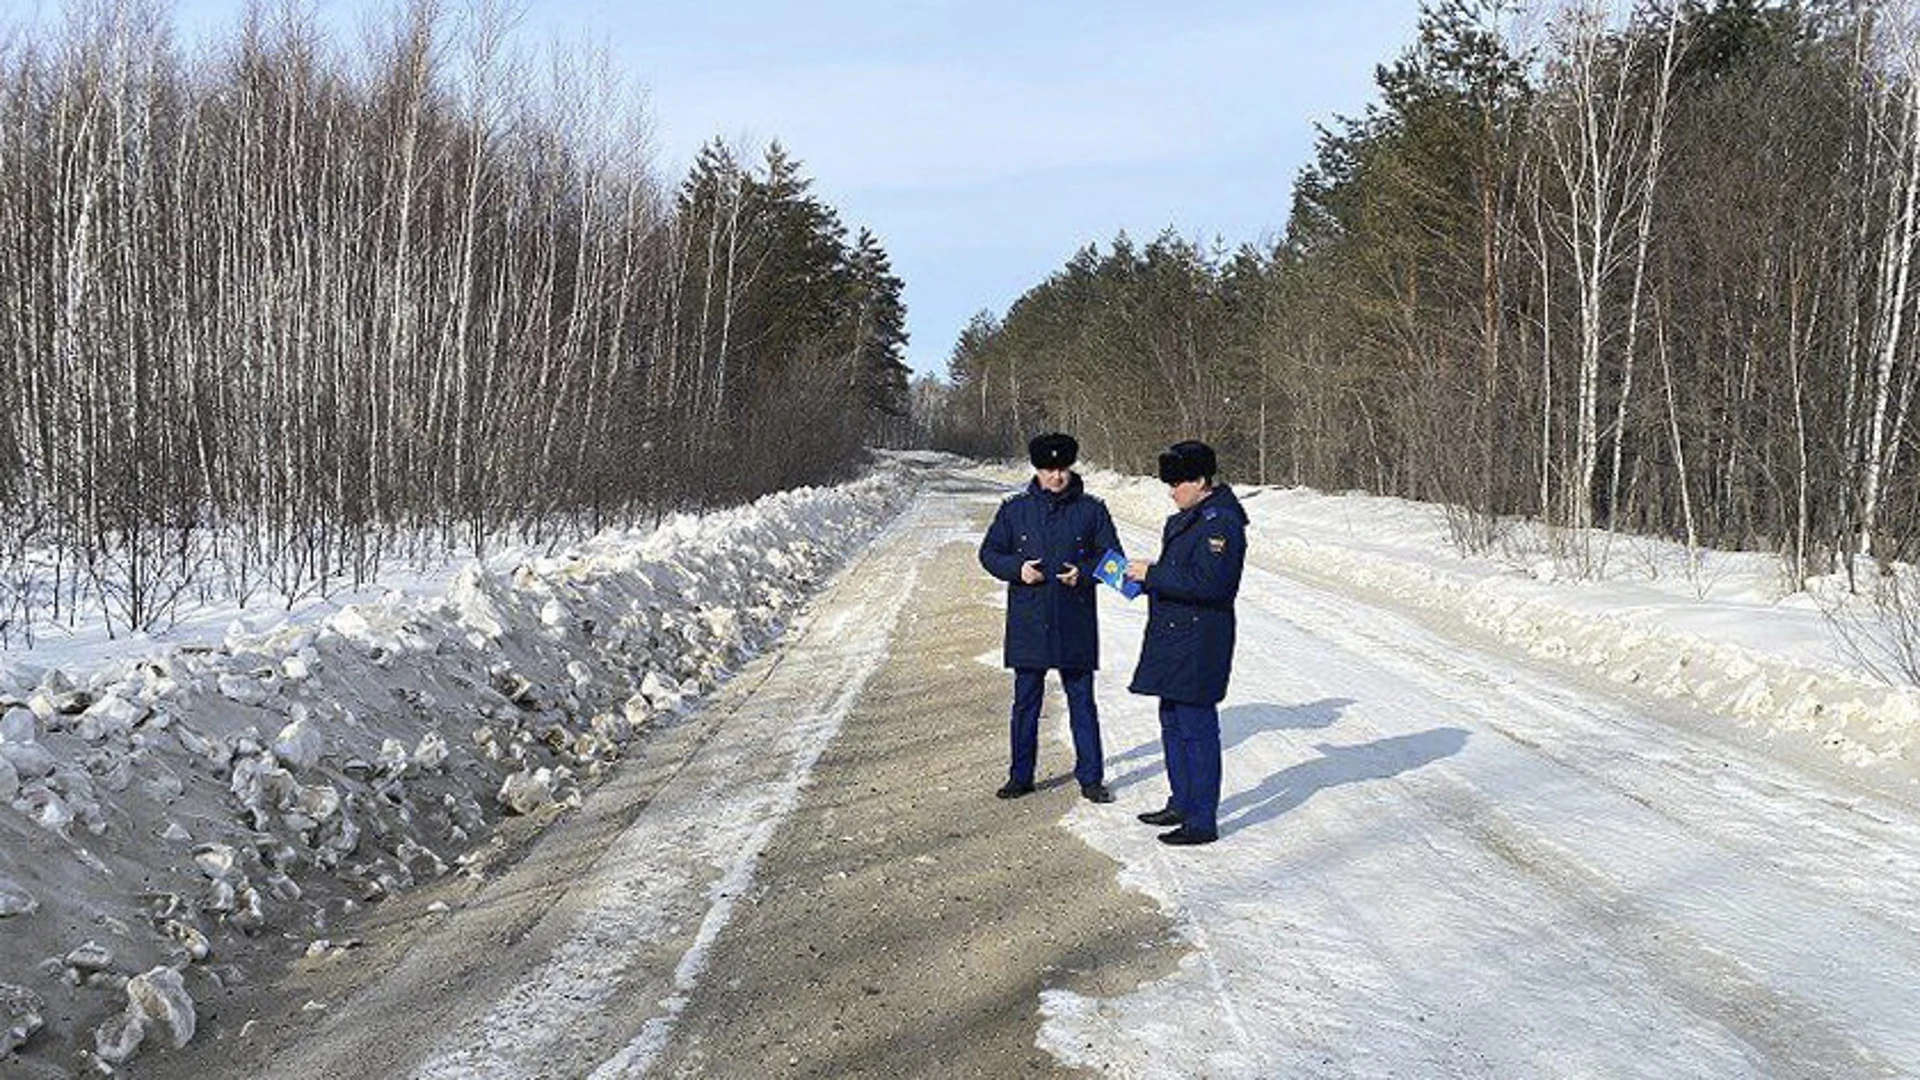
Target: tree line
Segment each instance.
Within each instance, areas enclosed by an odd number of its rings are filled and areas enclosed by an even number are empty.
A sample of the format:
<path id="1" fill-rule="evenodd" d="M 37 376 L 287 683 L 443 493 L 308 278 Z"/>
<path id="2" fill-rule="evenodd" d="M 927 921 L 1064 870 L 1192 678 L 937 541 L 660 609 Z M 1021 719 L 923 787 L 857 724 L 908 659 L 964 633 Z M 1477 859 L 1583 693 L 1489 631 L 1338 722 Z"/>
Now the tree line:
<path id="1" fill-rule="evenodd" d="M 453 11 L 432 0 L 408 0 L 348 51 L 320 31 L 300 3 L 256 5 L 228 37 L 186 52 L 165 4 L 148 0 L 75 0 L 53 31 L 0 37 L 0 447 L 0 644 L 31 640 L 36 627 L 100 615 L 118 630 L 163 625 L 186 597 L 296 596 L 369 580 L 385 560 L 483 549 L 504 536 L 549 543 L 613 523 L 840 477 L 908 415 L 902 287 L 876 237 L 848 230 L 778 143 L 753 161 L 715 141 L 676 185 L 657 175 L 641 98 L 589 57 L 553 56 L 544 65 L 515 47 L 506 6 L 483 0 Z"/>
<path id="2" fill-rule="evenodd" d="M 1065 426 L 1106 463 L 1147 470 L 1158 447 L 1180 436 L 1216 441 L 1236 478 L 1408 496 L 1447 504 L 1459 543 L 1485 547 L 1509 514 L 1581 529 L 1593 525 L 1782 552 L 1795 583 L 1856 556 L 1911 557 L 1920 530 L 1920 465 L 1913 412 L 1920 373 L 1914 256 L 1920 240 L 1920 32 L 1909 0 L 1647 0 L 1627 10 L 1593 0 L 1431 0 L 1423 5 L 1415 42 L 1376 71 L 1377 99 L 1360 114 L 1323 125 L 1313 161 L 1297 175 L 1283 233 L 1272 241 L 1208 247 L 1172 234 L 1087 247 L 999 316 L 982 312 L 957 342 L 934 418 L 938 443 L 972 453 L 1011 453 L 1035 430 Z"/>

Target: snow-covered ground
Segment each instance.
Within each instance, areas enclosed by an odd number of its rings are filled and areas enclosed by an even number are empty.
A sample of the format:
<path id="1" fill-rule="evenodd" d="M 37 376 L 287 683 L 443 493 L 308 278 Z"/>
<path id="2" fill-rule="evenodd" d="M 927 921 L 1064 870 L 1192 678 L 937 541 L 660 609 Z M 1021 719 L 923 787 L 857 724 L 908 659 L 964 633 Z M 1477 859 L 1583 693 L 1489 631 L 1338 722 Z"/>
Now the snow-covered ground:
<path id="1" fill-rule="evenodd" d="M 1920 815 L 1909 797 L 1912 692 L 1875 685 L 1830 646 L 1824 621 L 1803 598 L 1767 599 L 1775 572 L 1758 556 L 1719 559 L 1710 590 L 1683 580 L 1555 581 L 1526 562 L 1463 559 L 1447 548 L 1438 511 L 1394 500 L 1255 489 L 1241 492 L 1254 519 L 1233 690 L 1223 706 L 1223 839 L 1211 848 L 1168 850 L 1130 816 L 1166 799 L 1153 704 L 1105 684 L 1101 703 L 1119 809 L 1076 805 L 1068 826 L 1123 864 L 1122 881 L 1159 900 L 1193 948 L 1178 974 L 1110 1001 L 1048 991 L 1040 1044 L 1062 1060 L 1111 1075 L 1151 1077 L 1920 1076 Z M 1114 504 L 1130 551 L 1157 549 L 1151 522 L 1170 509 L 1163 485 L 1096 474 L 1088 484 Z M 1103 595 L 1105 667 L 1130 670 L 1145 607 Z M 1656 695 L 1611 693 L 1593 673 Z"/>
<path id="2" fill-rule="evenodd" d="M 1616 539 L 1600 574 L 1567 576 L 1517 527 L 1494 557 L 1462 558 L 1438 509 L 1396 500 L 1279 489 L 1241 489 L 1254 523 L 1233 692 L 1223 707 L 1227 775 L 1220 844 L 1168 852 L 1132 816 L 1165 798 L 1152 702 L 1125 694 L 1146 608 L 1104 591 L 1101 705 L 1117 806 L 1075 805 L 1067 825 L 1122 864 L 1122 882 L 1157 899 L 1194 948 L 1177 974 L 1114 1000 L 1048 992 L 1041 1045 L 1064 1061 L 1133 1076 L 1705 1076 L 1920 1075 L 1920 817 L 1913 804 L 1916 692 L 1874 681 L 1806 595 L 1781 595 L 1777 563 L 1765 556 L 1711 556 L 1696 564 L 1670 545 Z M 853 485 L 777 495 L 737 510 L 601 537 L 550 558 L 522 552 L 361 603 L 234 621 L 223 637 L 107 645 L 77 641 L 0 662 L 0 1064 L 25 1063 L 68 1040 L 111 1061 L 194 1034 L 194 1002 L 241 984 L 228 944 L 269 929 L 326 954 L 342 913 L 476 856 L 503 814 L 549 817 L 781 631 L 818 583 L 906 505 L 937 458 L 901 456 Z M 1157 481 L 1092 472 L 1088 486 L 1113 504 L 1130 551 L 1152 555 L 1168 501 Z M 747 799 L 736 835 L 765 838 L 792 798 Z M 848 632 L 849 670 L 870 671 L 886 645 Z M 632 1050 L 638 1062 L 666 1032 L 650 1027 Z M 1012 486 L 1026 470 L 975 469 Z"/>
<path id="3" fill-rule="evenodd" d="M 1690 559 L 1683 546 L 1654 539 L 1594 534 L 1584 539 L 1585 577 L 1570 574 L 1540 527 L 1513 522 L 1488 557 L 1465 557 L 1449 542 L 1445 513 L 1435 506 L 1360 494 L 1330 495 L 1306 489 L 1236 487 L 1252 518 L 1251 542 L 1269 567 L 1465 627 L 1550 662 L 1569 664 L 1621 684 L 1692 705 L 1798 752 L 1806 746 L 1877 778 L 1905 785 L 1920 779 L 1912 764 L 1920 729 L 1920 688 L 1880 678 L 1875 669 L 1894 675 L 1883 651 L 1849 646 L 1826 612 L 1841 612 L 1857 638 L 1871 605 L 1845 597 L 1840 580 L 1828 579 L 1820 595 L 1786 590 L 1780 559 L 1771 554 L 1702 552 Z M 1087 481 L 1119 514 L 1141 522 L 1157 521 L 1172 509 L 1163 484 L 1148 479 L 1096 472 Z"/>
<path id="4" fill-rule="evenodd" d="M 327 951 L 329 928 L 353 908 L 479 856 L 502 815 L 548 816 L 579 799 L 651 726 L 672 720 L 776 635 L 819 583 L 911 499 L 918 459 L 904 456 L 845 486 L 780 493 L 730 511 L 670 518 L 654 529 L 608 532 L 556 555 L 513 551 L 363 601 L 261 615 L 229 613 L 225 635 L 193 636 L 221 613 L 202 612 L 165 639 L 113 643 L 85 631 L 6 658 L 0 670 L 0 1065 L 23 1043 L 59 1058 L 69 1042 L 111 1064 L 158 1042 L 184 1043 L 195 1033 L 195 1002 L 246 980 L 226 944 L 267 930 Z"/>

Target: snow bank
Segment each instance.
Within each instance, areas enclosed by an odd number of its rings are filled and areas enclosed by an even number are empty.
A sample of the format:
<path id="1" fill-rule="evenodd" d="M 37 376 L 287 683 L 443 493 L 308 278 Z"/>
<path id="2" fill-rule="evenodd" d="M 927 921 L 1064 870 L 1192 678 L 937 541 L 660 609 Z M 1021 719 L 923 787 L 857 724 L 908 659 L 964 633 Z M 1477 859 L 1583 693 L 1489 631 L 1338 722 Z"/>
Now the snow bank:
<path id="1" fill-rule="evenodd" d="M 216 642 L 178 643 L 82 664 L 14 659 L 0 678 L 0 1022 L 0 1063 L 49 1075 L 124 1061 L 152 1046 L 183 1045 L 195 1033 L 195 1002 L 242 985 L 247 975 L 231 960 L 236 936 L 275 933 L 317 942 L 356 908 L 470 862 L 502 815 L 549 815 L 579 799 L 651 726 L 670 721 L 781 632 L 791 612 L 913 494 L 913 458 L 896 458 L 854 484 L 780 493 L 731 511 L 671 517 L 652 530 L 607 532 L 557 556 L 523 552 L 461 569 L 439 594 L 398 591 L 315 618 L 240 619 Z"/>
<path id="2" fill-rule="evenodd" d="M 1462 556 L 1450 543 L 1443 508 L 1394 498 L 1235 485 L 1251 516 L 1254 557 L 1289 571 L 1462 623 L 1538 657 L 1583 668 L 1613 680 L 1735 719 L 1768 735 L 1805 741 L 1851 766 L 1893 768 L 1910 761 L 1920 727 L 1920 688 L 1877 680 L 1864 662 L 1841 649 L 1819 602 L 1805 593 L 1784 590 L 1778 557 L 1751 553 L 1703 553 L 1694 561 L 1680 545 L 1652 539 L 1590 535 L 1585 577 L 1563 574 L 1540 529 L 1510 524 L 1496 553 L 1485 557 Z M 1164 485 L 1149 479 L 1096 471 L 1088 487 L 1108 500 L 1117 516 L 1143 525 L 1158 522 L 1173 510 Z"/>

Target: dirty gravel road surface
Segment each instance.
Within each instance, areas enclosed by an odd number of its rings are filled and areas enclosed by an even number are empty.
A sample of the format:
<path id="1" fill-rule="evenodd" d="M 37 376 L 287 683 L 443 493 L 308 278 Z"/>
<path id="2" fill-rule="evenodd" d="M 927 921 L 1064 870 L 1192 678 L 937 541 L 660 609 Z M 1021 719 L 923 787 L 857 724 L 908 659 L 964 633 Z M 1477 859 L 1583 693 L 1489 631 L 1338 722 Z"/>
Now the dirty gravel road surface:
<path id="1" fill-rule="evenodd" d="M 481 1077 L 1074 1075 L 1036 1047 L 1039 993 L 1053 986 L 1107 996 L 1168 971 L 1184 951 L 1154 903 L 1116 884 L 1116 865 L 1057 824 L 1079 801 L 1065 744 L 1043 745 L 1043 790 L 1009 803 L 991 795 L 1004 778 L 1007 675 L 997 667 L 1001 612 L 972 552 L 1004 488 L 976 479 L 943 475 L 820 594 L 777 652 L 752 661 L 691 718 L 654 736 L 587 804 L 487 871 L 401 895 L 368 915 L 350 952 L 296 964 L 275 986 L 204 1005 L 202 1037 L 186 1051 L 142 1061 L 142 1074 L 175 1077 Z M 1056 687 L 1048 722 L 1061 719 Z"/>

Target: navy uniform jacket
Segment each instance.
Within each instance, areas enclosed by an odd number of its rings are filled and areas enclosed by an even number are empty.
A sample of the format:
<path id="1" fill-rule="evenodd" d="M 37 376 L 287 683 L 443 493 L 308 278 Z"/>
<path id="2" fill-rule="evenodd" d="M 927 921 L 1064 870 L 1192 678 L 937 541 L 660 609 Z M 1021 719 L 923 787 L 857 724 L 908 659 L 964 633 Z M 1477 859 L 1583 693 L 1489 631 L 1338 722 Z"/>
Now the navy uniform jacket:
<path id="1" fill-rule="evenodd" d="M 1047 492 L 1035 481 L 1002 502 L 979 548 L 979 562 L 993 576 L 1008 583 L 1003 662 L 1009 668 L 1097 670 L 1099 658 L 1094 568 L 1106 551 L 1120 546 L 1108 508 L 1100 499 L 1085 493 L 1081 477 L 1072 473 L 1067 487 L 1057 495 Z M 1019 579 L 1022 563 L 1039 558 L 1045 579 L 1040 585 L 1026 585 Z M 1071 589 L 1056 579 L 1069 562 L 1080 567 L 1079 583 Z"/>
<path id="2" fill-rule="evenodd" d="M 1143 583 L 1149 598 L 1148 626 L 1130 691 L 1193 704 L 1212 704 L 1226 696 L 1235 640 L 1234 604 L 1245 560 L 1247 515 L 1229 487 L 1221 485 L 1196 507 L 1171 515 L 1164 526 L 1161 556 L 1151 567 Z"/>

